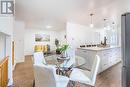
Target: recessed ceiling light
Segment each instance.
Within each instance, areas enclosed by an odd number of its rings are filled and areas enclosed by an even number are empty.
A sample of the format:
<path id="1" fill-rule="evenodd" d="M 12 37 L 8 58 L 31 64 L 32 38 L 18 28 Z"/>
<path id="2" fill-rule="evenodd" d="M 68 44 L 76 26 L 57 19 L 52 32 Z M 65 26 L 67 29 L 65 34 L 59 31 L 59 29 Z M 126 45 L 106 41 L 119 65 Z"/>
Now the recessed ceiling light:
<path id="1" fill-rule="evenodd" d="M 51 26 L 48 25 L 48 26 L 45 27 L 48 28 L 48 29 L 53 27 Z"/>

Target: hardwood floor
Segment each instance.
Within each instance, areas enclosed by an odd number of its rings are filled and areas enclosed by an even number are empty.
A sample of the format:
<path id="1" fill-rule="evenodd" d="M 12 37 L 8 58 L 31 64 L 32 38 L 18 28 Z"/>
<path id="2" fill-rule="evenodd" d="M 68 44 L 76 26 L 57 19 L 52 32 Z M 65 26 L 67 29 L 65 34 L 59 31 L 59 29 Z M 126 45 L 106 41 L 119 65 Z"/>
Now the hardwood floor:
<path id="1" fill-rule="evenodd" d="M 24 63 L 20 63 L 16 65 L 13 75 L 14 79 L 14 83 L 13 87 L 33 87 L 33 79 L 34 81 L 33 68 L 32 63 L 31 56 L 27 56 L 25 57 L 25 61 Z M 110 68 L 104 72 L 98 75 L 97 77 L 96 86 L 94 87 L 121 87 L 121 63 L 118 64 Z M 76 83 L 76 87 L 88 87 L 88 86 L 81 84 L 77 82 Z"/>

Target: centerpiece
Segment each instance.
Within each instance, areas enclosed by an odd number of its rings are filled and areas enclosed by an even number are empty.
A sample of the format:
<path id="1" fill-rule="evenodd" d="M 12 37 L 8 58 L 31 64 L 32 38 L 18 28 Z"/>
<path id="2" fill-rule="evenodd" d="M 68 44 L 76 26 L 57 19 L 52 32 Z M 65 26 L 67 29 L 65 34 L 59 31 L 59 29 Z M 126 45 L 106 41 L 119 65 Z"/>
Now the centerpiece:
<path id="1" fill-rule="evenodd" d="M 68 56 L 67 50 L 69 49 L 69 45 L 67 44 L 63 45 L 62 45 L 60 49 L 61 55 L 61 57 L 65 58 L 69 57 Z"/>
<path id="2" fill-rule="evenodd" d="M 69 49 L 69 45 L 67 44 L 65 44 L 61 46 L 58 48 L 58 50 L 60 53 L 58 59 L 61 60 L 65 60 L 69 59 L 67 50 Z"/>
<path id="3" fill-rule="evenodd" d="M 61 45 L 58 39 L 55 39 L 56 50 L 56 54 L 60 55 L 60 58 L 64 59 L 62 58 L 66 59 L 68 56 L 67 50 L 69 49 L 69 45 L 67 44 L 65 44 Z"/>

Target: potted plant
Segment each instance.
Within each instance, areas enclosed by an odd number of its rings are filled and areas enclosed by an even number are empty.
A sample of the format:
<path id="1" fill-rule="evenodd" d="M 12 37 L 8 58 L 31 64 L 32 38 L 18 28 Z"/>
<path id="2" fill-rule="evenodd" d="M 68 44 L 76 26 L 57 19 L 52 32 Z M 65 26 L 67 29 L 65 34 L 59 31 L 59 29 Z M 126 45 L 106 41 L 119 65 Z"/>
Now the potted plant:
<path id="1" fill-rule="evenodd" d="M 67 57 L 68 55 L 67 54 L 67 50 L 69 47 L 69 45 L 67 44 L 63 45 L 62 45 L 60 49 L 61 54 L 62 52 L 62 57 Z"/>
<path id="2" fill-rule="evenodd" d="M 55 39 L 56 50 L 56 54 L 61 54 L 60 50 L 60 46 L 59 41 L 58 39 Z"/>

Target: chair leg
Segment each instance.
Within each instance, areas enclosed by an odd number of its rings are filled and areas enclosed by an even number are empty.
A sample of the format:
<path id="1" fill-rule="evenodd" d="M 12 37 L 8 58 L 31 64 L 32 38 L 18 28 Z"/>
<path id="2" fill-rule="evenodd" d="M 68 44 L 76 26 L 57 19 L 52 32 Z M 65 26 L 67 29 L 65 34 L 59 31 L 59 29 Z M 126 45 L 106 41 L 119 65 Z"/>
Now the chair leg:
<path id="1" fill-rule="evenodd" d="M 70 80 L 69 83 L 67 87 L 72 87 L 72 84 Z"/>
<path id="2" fill-rule="evenodd" d="M 75 82 L 74 81 L 70 81 L 69 86 L 71 87 L 75 87 Z"/>
<path id="3" fill-rule="evenodd" d="M 87 85 L 87 87 L 94 87 L 96 86 Z"/>
<path id="4" fill-rule="evenodd" d="M 33 87 L 35 87 L 35 80 L 33 80 Z"/>
<path id="5" fill-rule="evenodd" d="M 75 87 L 75 83 L 76 82 L 72 81 L 72 87 Z"/>
<path id="6" fill-rule="evenodd" d="M 96 87 L 94 86 L 88 86 L 91 87 Z"/>

